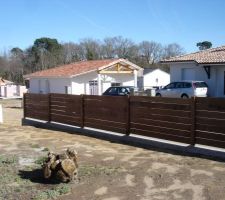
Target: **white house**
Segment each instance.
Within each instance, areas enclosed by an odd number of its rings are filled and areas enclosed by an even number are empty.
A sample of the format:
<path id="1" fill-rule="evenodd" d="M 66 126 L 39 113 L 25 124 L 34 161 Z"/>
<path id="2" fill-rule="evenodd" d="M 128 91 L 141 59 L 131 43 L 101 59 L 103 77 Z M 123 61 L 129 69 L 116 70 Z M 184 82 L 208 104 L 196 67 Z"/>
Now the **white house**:
<path id="1" fill-rule="evenodd" d="M 170 78 L 171 82 L 185 80 L 195 80 L 204 81 L 208 84 L 209 88 L 209 95 L 213 97 L 225 97 L 225 46 L 221 46 L 223 47 L 213 48 L 209 49 L 200 51 L 195 53 L 188 54 L 167 59 L 161 61 L 161 63 L 168 64 L 170 67 Z"/>
<path id="2" fill-rule="evenodd" d="M 154 87 L 159 87 L 164 86 L 170 83 L 170 74 L 160 69 L 153 69 L 145 68 L 143 74 L 143 81 L 144 89 L 146 89 Z"/>
<path id="3" fill-rule="evenodd" d="M 26 87 L 21 85 L 16 84 L 10 81 L 4 79 L 0 77 L 0 98 L 7 98 L 22 97 L 24 92 L 25 94 L 27 91 Z"/>
<path id="4" fill-rule="evenodd" d="M 25 78 L 29 80 L 29 92 L 34 93 L 57 93 L 78 94 L 76 95 L 84 94 L 101 95 L 108 87 L 121 85 L 122 86 L 132 86 L 137 87 L 137 80 L 139 76 L 142 76 L 143 70 L 142 68 L 136 65 L 125 59 L 107 59 L 105 60 L 82 61 L 53 68 L 41 71 L 36 72 L 25 76 Z"/>

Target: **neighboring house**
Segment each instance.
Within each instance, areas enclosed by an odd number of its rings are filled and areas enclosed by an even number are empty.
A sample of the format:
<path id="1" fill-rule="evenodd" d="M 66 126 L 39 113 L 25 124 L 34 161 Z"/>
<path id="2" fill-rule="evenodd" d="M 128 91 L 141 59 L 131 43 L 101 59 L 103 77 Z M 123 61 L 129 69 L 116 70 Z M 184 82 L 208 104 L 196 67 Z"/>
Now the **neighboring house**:
<path id="1" fill-rule="evenodd" d="M 10 81 L 4 79 L 0 77 L 0 98 L 7 98 L 18 97 L 22 97 L 24 92 L 25 94 L 27 91 L 26 87 L 24 86 L 18 85 Z"/>
<path id="2" fill-rule="evenodd" d="M 161 61 L 161 63 L 170 65 L 170 82 L 185 80 L 195 80 L 204 81 L 208 84 L 209 88 L 209 96 L 218 97 L 225 97 L 225 46 L 204 50 L 194 53 L 188 54 L 167 59 Z"/>
<path id="3" fill-rule="evenodd" d="M 170 83 L 170 74 L 160 69 L 153 69 L 145 68 L 143 74 L 143 81 L 144 89 L 147 89 L 155 87 L 161 87 L 166 85 Z"/>
<path id="4" fill-rule="evenodd" d="M 101 95 L 108 87 L 121 85 L 122 86 L 132 86 L 137 87 L 137 80 L 139 76 L 142 76 L 143 70 L 142 68 L 132 63 L 125 59 L 108 59 L 104 60 L 82 61 L 49 69 L 36 72 L 25 76 L 26 79 L 29 80 L 29 92 L 34 93 L 54 93 L 75 94 L 79 95 L 82 94 Z"/>

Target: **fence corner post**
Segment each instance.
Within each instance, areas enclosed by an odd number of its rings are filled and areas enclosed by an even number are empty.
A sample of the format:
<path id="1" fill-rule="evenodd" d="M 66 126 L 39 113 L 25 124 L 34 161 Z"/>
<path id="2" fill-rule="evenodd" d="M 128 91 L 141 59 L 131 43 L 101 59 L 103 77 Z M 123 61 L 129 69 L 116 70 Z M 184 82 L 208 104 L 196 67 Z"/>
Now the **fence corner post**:
<path id="1" fill-rule="evenodd" d="M 127 99 L 127 120 L 126 124 L 127 122 L 126 127 L 126 135 L 129 135 L 130 133 L 130 97 L 128 94 Z"/>
<path id="2" fill-rule="evenodd" d="M 81 128 L 84 128 L 85 115 L 84 108 L 84 96 L 82 93 L 81 98 Z"/>
<path id="3" fill-rule="evenodd" d="M 48 96 L 48 122 L 51 122 L 51 93 L 49 93 Z"/>
<path id="4" fill-rule="evenodd" d="M 26 93 L 24 93 L 23 96 L 23 105 L 22 103 L 23 107 L 23 117 L 25 120 L 26 116 Z"/>
<path id="5" fill-rule="evenodd" d="M 191 145 L 195 145 L 196 137 L 195 130 L 196 132 L 196 97 L 192 97 L 191 100 L 191 139 L 190 143 Z"/>

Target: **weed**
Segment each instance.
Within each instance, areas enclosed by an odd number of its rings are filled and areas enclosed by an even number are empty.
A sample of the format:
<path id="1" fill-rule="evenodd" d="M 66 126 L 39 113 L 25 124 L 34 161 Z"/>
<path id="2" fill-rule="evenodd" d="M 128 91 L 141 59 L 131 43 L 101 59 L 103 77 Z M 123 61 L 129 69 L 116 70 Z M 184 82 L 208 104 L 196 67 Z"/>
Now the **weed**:
<path id="1" fill-rule="evenodd" d="M 63 184 L 60 185 L 52 189 L 49 189 L 41 192 L 36 195 L 33 199 L 36 200 L 41 200 L 52 199 L 56 199 L 58 196 L 69 193 L 71 190 L 70 186 Z"/>
<path id="2" fill-rule="evenodd" d="M 45 151 L 43 152 L 49 151 L 49 148 L 45 147 L 42 151 Z"/>
<path id="3" fill-rule="evenodd" d="M 30 144 L 30 147 L 33 148 L 39 148 L 41 147 L 37 144 Z"/>
<path id="4" fill-rule="evenodd" d="M 47 157 L 45 156 L 41 156 L 43 157 L 39 157 L 34 163 L 40 165 L 42 165 L 47 159 Z"/>
<path id="5" fill-rule="evenodd" d="M 6 156 L 8 157 L 1 155 L 0 156 L 0 165 L 14 165 L 18 163 L 18 157 L 14 156 Z"/>

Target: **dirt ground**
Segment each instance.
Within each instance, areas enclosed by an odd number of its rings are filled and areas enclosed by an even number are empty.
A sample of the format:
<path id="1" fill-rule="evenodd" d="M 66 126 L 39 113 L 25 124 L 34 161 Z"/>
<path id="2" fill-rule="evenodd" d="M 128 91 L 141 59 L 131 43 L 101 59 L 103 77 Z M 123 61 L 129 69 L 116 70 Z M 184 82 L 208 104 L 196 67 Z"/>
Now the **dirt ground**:
<path id="1" fill-rule="evenodd" d="M 85 136 L 58 131 L 42 129 L 29 126 L 21 126 L 22 109 L 20 100 L 0 100 L 0 104 L 3 104 L 4 116 L 4 124 L 0 124 L 0 199 L 49 199 L 72 200 L 171 200 L 175 199 L 184 200 L 219 200 L 225 199 L 225 163 L 204 158 L 191 157 L 182 155 L 176 155 L 170 152 L 166 153 L 158 150 L 150 150 L 136 147 L 124 144 L 120 144 Z M 57 184 L 43 180 L 40 168 L 43 157 L 47 155 L 48 150 L 56 152 L 61 152 L 70 146 L 77 150 L 79 158 L 79 177 L 77 181 L 67 184 Z"/>

